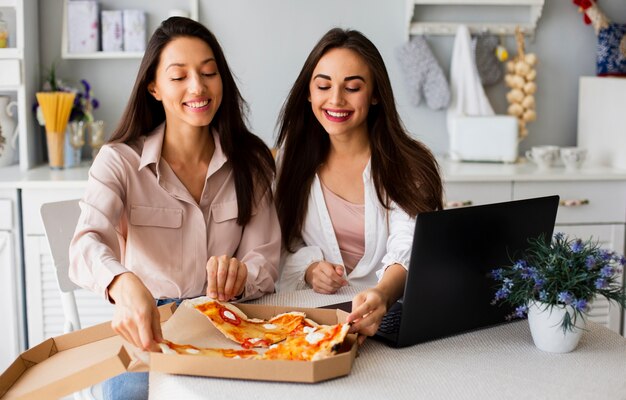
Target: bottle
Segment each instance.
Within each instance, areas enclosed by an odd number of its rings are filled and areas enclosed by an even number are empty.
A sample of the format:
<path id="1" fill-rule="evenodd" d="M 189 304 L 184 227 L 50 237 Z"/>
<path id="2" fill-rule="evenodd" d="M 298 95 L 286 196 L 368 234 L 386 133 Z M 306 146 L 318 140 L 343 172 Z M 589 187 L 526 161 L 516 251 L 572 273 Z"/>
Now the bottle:
<path id="1" fill-rule="evenodd" d="M 0 11 L 0 48 L 4 48 L 8 47 L 8 42 L 9 34 L 7 22 L 2 19 L 2 14 Z"/>

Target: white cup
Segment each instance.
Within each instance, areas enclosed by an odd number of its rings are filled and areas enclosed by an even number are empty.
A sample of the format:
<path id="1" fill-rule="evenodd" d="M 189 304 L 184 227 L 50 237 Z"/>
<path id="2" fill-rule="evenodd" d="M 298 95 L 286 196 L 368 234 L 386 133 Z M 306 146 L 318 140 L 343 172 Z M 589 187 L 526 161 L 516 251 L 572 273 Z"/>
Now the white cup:
<path id="1" fill-rule="evenodd" d="M 525 154 L 527 159 L 532 161 L 541 169 L 547 169 L 551 167 L 557 160 L 559 156 L 559 146 L 535 146 L 528 150 Z"/>
<path id="2" fill-rule="evenodd" d="M 587 153 L 587 149 L 578 147 L 565 147 L 560 149 L 561 158 L 567 170 L 576 170 L 580 168 L 586 159 Z"/>

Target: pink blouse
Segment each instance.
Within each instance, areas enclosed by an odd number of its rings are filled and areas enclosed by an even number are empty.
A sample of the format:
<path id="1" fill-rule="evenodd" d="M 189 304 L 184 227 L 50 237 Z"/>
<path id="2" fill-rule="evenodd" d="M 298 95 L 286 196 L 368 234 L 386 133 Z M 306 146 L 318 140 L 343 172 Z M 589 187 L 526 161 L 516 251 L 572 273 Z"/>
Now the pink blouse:
<path id="1" fill-rule="evenodd" d="M 238 211 L 232 168 L 222 150 L 217 133 L 213 132 L 215 150 L 209 165 L 199 205 L 160 155 L 165 132 L 162 124 L 152 134 L 141 137 L 131 145 L 117 143 L 103 146 L 90 169 L 86 192 L 80 204 L 82 212 L 70 248 L 70 278 L 79 285 L 108 298 L 107 287 L 116 275 L 130 271 L 139 277 L 155 298 L 189 298 L 205 294 L 207 282 L 205 265 L 210 256 L 231 255 L 244 262 L 249 270 L 243 298 L 251 299 L 273 291 L 278 272 L 281 238 L 277 215 L 270 194 L 266 193 L 254 207 L 251 219 L 244 228 L 236 223 Z"/>
<path id="2" fill-rule="evenodd" d="M 364 232 L 365 208 L 365 204 L 357 204 L 351 203 L 337 195 L 322 183 L 322 189 L 327 208 L 333 227 L 341 255 L 348 275 L 356 266 L 363 256 L 365 249 L 365 236 Z"/>

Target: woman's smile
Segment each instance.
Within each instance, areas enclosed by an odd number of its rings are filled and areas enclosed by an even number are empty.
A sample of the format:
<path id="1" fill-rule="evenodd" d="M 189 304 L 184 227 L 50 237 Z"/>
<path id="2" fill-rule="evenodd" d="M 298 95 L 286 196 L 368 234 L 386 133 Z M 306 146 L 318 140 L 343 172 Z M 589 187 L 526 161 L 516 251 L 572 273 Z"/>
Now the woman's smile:
<path id="1" fill-rule="evenodd" d="M 353 114 L 353 112 L 352 111 L 344 110 L 338 110 L 324 109 L 324 114 L 329 121 L 334 122 L 344 122 L 350 119 Z"/>

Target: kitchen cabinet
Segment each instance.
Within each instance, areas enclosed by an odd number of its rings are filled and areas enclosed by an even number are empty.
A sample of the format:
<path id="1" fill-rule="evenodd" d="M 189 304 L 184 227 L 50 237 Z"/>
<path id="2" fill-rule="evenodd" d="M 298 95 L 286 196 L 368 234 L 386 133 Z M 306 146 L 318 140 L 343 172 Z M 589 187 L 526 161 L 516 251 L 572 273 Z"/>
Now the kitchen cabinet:
<path id="1" fill-rule="evenodd" d="M 24 330 L 24 311 L 21 303 L 23 284 L 20 251 L 19 210 L 18 193 L 17 189 L 0 189 L 0 314 L 4 320 L 0 326 L 0 335 L 3 344 L 0 348 L 0 371 L 6 369 L 19 353 L 25 349 Z"/>
<path id="2" fill-rule="evenodd" d="M 504 165 L 471 163 L 457 163 L 444 160 L 442 166 L 445 183 L 446 202 L 448 207 L 476 205 L 552 195 L 560 195 L 560 203 L 556 219 L 555 232 L 562 232 L 570 236 L 597 241 L 601 247 L 623 254 L 626 249 L 625 231 L 626 227 L 626 171 L 589 167 L 576 172 L 567 172 L 562 167 L 544 171 L 540 171 L 534 166 L 527 164 Z M 591 304 L 590 320 L 608 327 L 614 331 L 626 335 L 626 331 L 623 326 L 626 313 L 622 314 L 619 307 L 602 298 L 594 300 Z"/>
<path id="3" fill-rule="evenodd" d="M 31 111 L 34 94 L 39 86 L 39 57 L 38 46 L 39 42 L 38 33 L 38 2 L 30 0 L 0 0 L 0 12 L 10 21 L 9 28 L 10 39 L 8 48 L 0 48 L 0 95 L 7 95 L 17 102 L 17 114 L 19 154 L 19 165 L 22 170 L 27 170 L 41 163 L 42 146 L 41 137 L 31 133 L 38 132 L 35 119 Z"/>

